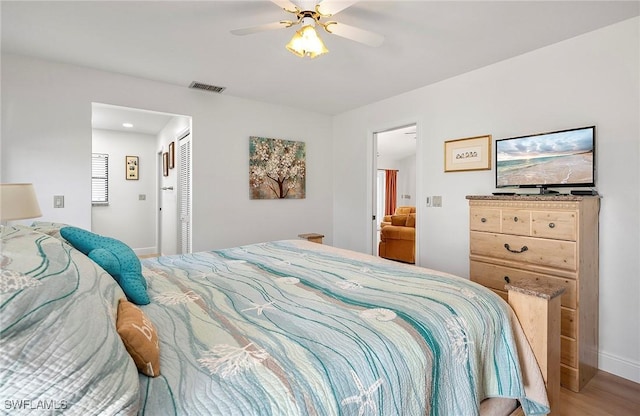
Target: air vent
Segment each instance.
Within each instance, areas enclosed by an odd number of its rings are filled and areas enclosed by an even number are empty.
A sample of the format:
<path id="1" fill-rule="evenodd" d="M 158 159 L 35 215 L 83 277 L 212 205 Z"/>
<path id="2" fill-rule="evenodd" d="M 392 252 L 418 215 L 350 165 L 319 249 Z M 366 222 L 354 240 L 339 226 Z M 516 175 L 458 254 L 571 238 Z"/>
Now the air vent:
<path id="1" fill-rule="evenodd" d="M 227 88 L 225 87 L 221 87 L 193 81 L 189 86 L 189 88 L 198 89 L 217 93 L 221 93 Z"/>

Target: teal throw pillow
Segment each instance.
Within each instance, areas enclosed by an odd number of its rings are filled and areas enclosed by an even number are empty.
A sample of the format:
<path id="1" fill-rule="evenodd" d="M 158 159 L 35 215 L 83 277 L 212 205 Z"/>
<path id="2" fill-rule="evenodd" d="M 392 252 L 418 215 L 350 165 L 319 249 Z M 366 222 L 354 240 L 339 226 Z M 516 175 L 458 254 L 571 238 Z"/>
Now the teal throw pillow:
<path id="1" fill-rule="evenodd" d="M 60 230 L 61 236 L 77 249 L 98 264 L 116 280 L 126 295 L 129 301 L 139 305 L 149 304 L 150 300 L 146 290 L 147 286 L 146 281 L 142 274 L 140 261 L 131 248 L 117 239 L 106 237 L 75 227 L 65 227 Z"/>

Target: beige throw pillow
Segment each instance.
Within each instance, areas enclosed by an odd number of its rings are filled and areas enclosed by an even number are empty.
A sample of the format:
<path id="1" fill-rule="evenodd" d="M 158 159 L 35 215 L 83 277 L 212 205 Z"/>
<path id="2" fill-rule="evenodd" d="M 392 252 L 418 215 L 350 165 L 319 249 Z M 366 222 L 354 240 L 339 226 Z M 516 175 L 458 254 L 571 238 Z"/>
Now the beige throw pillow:
<path id="1" fill-rule="evenodd" d="M 403 215 L 392 215 L 391 220 L 392 225 L 397 226 L 405 226 L 407 219 L 407 215 L 405 214 L 401 214 Z"/>
<path id="2" fill-rule="evenodd" d="M 409 227 L 414 227 L 415 229 L 416 221 L 416 215 L 415 213 L 411 213 L 407 215 L 406 226 Z"/>
<path id="3" fill-rule="evenodd" d="M 159 363 L 160 365 L 159 344 L 157 332 L 155 327 L 139 308 L 132 303 L 123 298 L 119 300 L 117 319 L 116 325 L 117 331 L 140 372 L 148 376 L 153 377 L 160 375 Z"/>

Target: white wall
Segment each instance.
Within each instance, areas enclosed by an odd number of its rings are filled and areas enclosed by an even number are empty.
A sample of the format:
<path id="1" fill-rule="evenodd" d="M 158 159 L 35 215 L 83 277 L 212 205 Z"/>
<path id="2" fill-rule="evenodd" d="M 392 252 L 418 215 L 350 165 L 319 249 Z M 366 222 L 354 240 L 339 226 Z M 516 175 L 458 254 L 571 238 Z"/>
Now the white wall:
<path id="1" fill-rule="evenodd" d="M 399 169 L 397 183 L 397 190 L 398 194 L 397 199 L 399 206 L 412 205 L 416 205 L 416 155 L 412 155 L 398 161 Z"/>
<path id="2" fill-rule="evenodd" d="M 377 161 L 377 169 L 392 170 L 397 170 L 397 206 L 411 205 L 415 205 L 416 201 L 416 155 L 412 155 L 401 159 L 396 159 L 379 157 Z M 409 195 L 409 198 L 404 198 L 403 195 Z"/>
<path id="3" fill-rule="evenodd" d="M 281 106 L 240 99 L 122 75 L 3 53 L 1 62 L 2 102 L 2 147 L 0 177 L 3 182 L 34 182 L 43 214 L 42 221 L 58 221 L 91 228 L 90 178 L 91 168 L 91 103 L 95 102 L 188 116 L 192 116 L 193 154 L 193 250 L 198 251 L 262 241 L 297 237 L 298 233 L 315 232 L 324 234 L 328 243 L 332 243 L 332 193 L 333 173 L 332 164 L 331 117 Z M 257 201 L 249 199 L 249 139 L 251 135 L 306 141 L 307 167 L 306 199 Z M 53 195 L 65 195 L 65 209 L 53 209 Z"/>
<path id="4" fill-rule="evenodd" d="M 443 147 L 446 140 L 492 134 L 494 139 L 588 125 L 597 124 L 597 186 L 602 198 L 600 223 L 600 368 L 640 383 L 640 262 L 640 172 L 638 168 L 640 161 L 640 19 L 635 18 L 457 77 L 339 115 L 334 118 L 334 245 L 369 252 L 370 242 L 369 226 L 370 210 L 367 194 L 371 186 L 370 160 L 371 134 L 380 124 L 399 125 L 413 114 L 419 120 L 417 167 L 420 177 L 417 192 L 418 210 L 423 206 L 426 195 L 443 195 L 443 208 L 421 208 L 428 214 L 419 217 L 419 251 L 420 265 L 468 277 L 468 206 L 465 196 L 471 194 L 489 194 L 495 190 L 493 171 L 443 173 Z"/>
<path id="5" fill-rule="evenodd" d="M 119 239 L 134 249 L 137 254 L 150 254 L 155 253 L 155 230 L 156 180 L 156 136 L 145 134 L 121 132 L 97 129 L 92 129 L 92 151 L 98 153 L 105 153 L 109 155 L 109 205 L 99 205 L 91 207 L 91 229 L 97 233 Z M 125 180 L 125 156 L 139 156 L 139 180 Z M 145 195 L 145 200 L 139 200 L 139 195 Z"/>

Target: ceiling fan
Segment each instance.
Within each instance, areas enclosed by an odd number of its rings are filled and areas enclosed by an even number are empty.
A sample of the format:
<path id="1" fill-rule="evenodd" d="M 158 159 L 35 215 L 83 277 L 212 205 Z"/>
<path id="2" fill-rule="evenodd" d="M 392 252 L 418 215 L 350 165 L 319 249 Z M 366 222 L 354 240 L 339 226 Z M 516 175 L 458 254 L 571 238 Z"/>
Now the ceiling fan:
<path id="1" fill-rule="evenodd" d="M 314 58 L 329 51 L 327 49 L 315 30 L 316 25 L 321 26 L 326 32 L 370 46 L 375 47 L 380 46 L 384 40 L 384 36 L 349 25 L 331 20 L 324 20 L 353 5 L 358 0 L 269 0 L 287 12 L 292 14 L 296 17 L 291 20 L 283 20 L 256 26 L 231 30 L 233 35 L 245 35 L 300 25 L 301 27 L 286 46 L 289 51 L 301 57 L 307 56 Z"/>

